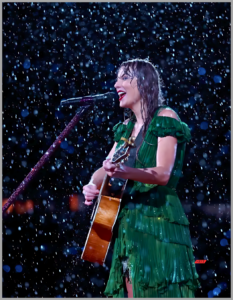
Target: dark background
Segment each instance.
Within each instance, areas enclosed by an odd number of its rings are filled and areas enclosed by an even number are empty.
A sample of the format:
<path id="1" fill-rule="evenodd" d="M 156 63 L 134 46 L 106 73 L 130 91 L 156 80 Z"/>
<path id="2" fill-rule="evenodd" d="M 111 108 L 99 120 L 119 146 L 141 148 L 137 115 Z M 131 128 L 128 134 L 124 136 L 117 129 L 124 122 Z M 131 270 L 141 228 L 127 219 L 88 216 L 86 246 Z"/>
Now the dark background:
<path id="1" fill-rule="evenodd" d="M 3 189 L 3 200 L 10 196 L 73 117 L 76 110 L 68 108 L 58 111 L 60 101 L 69 98 L 106 92 L 114 89 L 117 68 L 122 61 L 133 58 L 147 58 L 158 67 L 164 82 L 163 90 L 166 101 L 190 127 L 193 139 L 187 146 L 183 170 L 184 175 L 178 184 L 177 191 L 189 221 L 195 259 L 206 259 L 206 264 L 196 264 L 202 287 L 196 292 L 196 297 L 230 297 L 230 138 L 230 3 L 27 3 L 3 3 Z M 100 166 L 113 145 L 112 127 L 123 119 L 123 111 L 118 107 L 95 106 L 88 118 L 84 118 L 73 130 L 48 162 L 17 200 L 11 212 L 3 215 L 3 297 L 102 297 L 108 277 L 110 258 L 108 259 L 106 268 L 81 260 L 80 256 L 87 236 L 92 208 L 83 204 L 82 188 L 89 180 L 92 173 Z M 78 197 L 78 210 L 72 209 L 69 200 L 71 195 Z M 23 209 L 29 201 L 31 210 Z"/>

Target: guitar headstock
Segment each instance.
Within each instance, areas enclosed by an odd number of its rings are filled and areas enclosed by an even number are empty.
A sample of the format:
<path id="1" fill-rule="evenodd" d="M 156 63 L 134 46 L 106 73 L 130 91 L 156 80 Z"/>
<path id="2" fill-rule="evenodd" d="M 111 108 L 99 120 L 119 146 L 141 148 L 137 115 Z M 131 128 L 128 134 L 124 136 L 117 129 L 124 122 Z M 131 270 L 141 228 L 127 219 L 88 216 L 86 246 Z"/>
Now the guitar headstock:
<path id="1" fill-rule="evenodd" d="M 121 162 L 122 163 L 128 159 L 129 154 L 129 150 L 130 146 L 134 146 L 134 138 L 131 138 L 128 140 L 124 138 L 120 138 L 123 140 L 124 140 L 124 144 L 115 152 L 112 158 L 112 162 L 115 163 Z"/>

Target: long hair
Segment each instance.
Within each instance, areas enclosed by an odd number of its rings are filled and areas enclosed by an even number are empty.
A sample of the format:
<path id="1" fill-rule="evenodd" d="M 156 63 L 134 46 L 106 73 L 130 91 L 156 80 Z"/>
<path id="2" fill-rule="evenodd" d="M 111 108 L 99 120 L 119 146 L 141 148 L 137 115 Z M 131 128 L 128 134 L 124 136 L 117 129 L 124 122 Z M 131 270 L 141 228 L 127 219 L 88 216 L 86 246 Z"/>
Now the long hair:
<path id="1" fill-rule="evenodd" d="M 146 59 L 141 59 L 137 58 L 135 59 L 129 60 L 122 63 L 118 69 L 117 74 L 121 68 L 123 68 L 124 74 L 129 76 L 132 80 L 135 76 L 137 79 L 137 86 L 142 100 L 141 103 L 141 112 L 144 125 L 142 135 L 144 140 L 146 133 L 155 113 L 156 109 L 163 105 L 164 105 L 165 100 L 163 97 L 161 88 L 164 86 L 161 78 L 158 71 L 154 65 Z M 135 118 L 134 113 L 130 109 L 126 108 L 124 111 L 124 121 L 128 116 L 130 119 Z M 138 158 L 138 152 L 141 145 L 137 149 L 137 160 Z"/>

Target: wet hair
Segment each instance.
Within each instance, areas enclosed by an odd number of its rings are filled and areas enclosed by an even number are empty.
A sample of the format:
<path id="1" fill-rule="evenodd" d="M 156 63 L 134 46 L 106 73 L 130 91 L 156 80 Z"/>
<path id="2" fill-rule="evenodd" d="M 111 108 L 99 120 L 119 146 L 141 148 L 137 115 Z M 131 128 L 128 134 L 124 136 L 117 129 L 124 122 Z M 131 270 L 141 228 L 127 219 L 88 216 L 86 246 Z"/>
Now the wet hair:
<path id="1" fill-rule="evenodd" d="M 153 118 L 155 112 L 160 106 L 165 105 L 165 100 L 163 97 L 161 89 L 164 85 L 159 73 L 155 66 L 147 59 L 141 59 L 137 58 L 135 59 L 129 60 L 122 63 L 118 69 L 117 73 L 118 75 L 119 70 L 123 68 L 123 75 L 128 75 L 132 80 L 135 76 L 137 79 L 137 86 L 142 99 L 141 104 L 141 112 L 143 120 L 143 130 L 142 134 L 144 139 L 149 126 Z M 136 118 L 134 114 L 130 109 L 126 108 L 124 111 L 124 121 L 126 118 L 135 119 Z M 146 114 L 145 107 L 147 107 L 147 116 Z M 145 114 L 145 118 L 144 119 L 143 110 Z M 138 149 L 139 150 L 141 144 Z"/>

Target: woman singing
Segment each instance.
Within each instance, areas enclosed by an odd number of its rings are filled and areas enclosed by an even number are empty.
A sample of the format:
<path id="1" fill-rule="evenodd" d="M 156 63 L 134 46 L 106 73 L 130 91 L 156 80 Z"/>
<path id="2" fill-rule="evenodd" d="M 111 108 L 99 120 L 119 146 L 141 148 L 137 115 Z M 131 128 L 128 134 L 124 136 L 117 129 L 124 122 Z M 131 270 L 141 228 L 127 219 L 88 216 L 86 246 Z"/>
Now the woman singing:
<path id="1" fill-rule="evenodd" d="M 114 248 L 109 278 L 104 294 L 109 297 L 124 297 L 126 290 L 129 297 L 158 298 L 195 297 L 195 292 L 200 286 L 196 270 L 189 228 L 189 222 L 185 214 L 179 198 L 176 192 L 176 187 L 182 174 L 182 168 L 186 145 L 192 138 L 187 124 L 181 121 L 176 112 L 169 107 L 163 104 L 164 100 L 161 91 L 161 81 L 158 71 L 148 60 L 134 59 L 122 63 L 117 73 L 117 80 L 114 86 L 119 95 L 120 107 L 128 110 L 131 114 L 128 119 L 113 126 L 115 144 L 101 167 L 94 173 L 89 184 L 83 187 L 86 205 L 91 205 L 93 200 L 98 194 L 106 172 L 115 183 L 122 179 L 128 179 L 122 200 L 120 212 L 115 227 L 118 229 L 114 233 Z M 135 137 L 135 147 L 131 147 L 128 161 L 120 165 L 112 163 L 111 159 L 114 153 L 124 142 L 121 137 L 127 138 Z"/>

